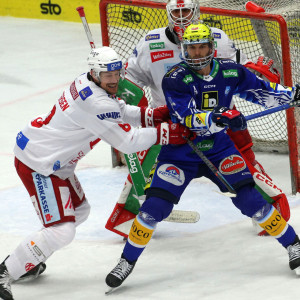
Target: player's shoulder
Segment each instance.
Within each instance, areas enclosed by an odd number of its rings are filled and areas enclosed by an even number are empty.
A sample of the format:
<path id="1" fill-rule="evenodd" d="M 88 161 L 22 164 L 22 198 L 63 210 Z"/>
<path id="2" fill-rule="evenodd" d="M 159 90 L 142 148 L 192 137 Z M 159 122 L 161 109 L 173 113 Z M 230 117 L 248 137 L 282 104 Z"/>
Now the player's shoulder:
<path id="1" fill-rule="evenodd" d="M 183 88 L 183 85 L 186 86 L 190 83 L 194 81 L 194 79 L 191 71 L 184 62 L 175 65 L 167 72 L 163 78 L 163 87 L 170 86 L 174 87 L 175 88 Z"/>
<path id="2" fill-rule="evenodd" d="M 228 59 L 215 59 L 219 64 L 219 68 L 222 73 L 224 78 L 237 77 L 239 77 L 239 75 L 244 67 L 240 64 L 239 64 L 232 60 Z"/>
<path id="3" fill-rule="evenodd" d="M 210 28 L 212 32 L 212 36 L 213 34 L 214 39 L 219 40 L 229 39 L 228 35 L 221 29 L 214 27 L 210 27 Z"/>
<path id="4" fill-rule="evenodd" d="M 229 59 L 217 58 L 213 58 L 219 63 L 220 67 L 220 68 L 224 69 L 228 69 L 233 67 L 236 68 L 240 68 L 241 66 L 241 64 L 239 64 L 233 60 Z"/>
<path id="5" fill-rule="evenodd" d="M 164 78 L 172 78 L 170 79 L 181 78 L 185 74 L 189 72 L 188 68 L 184 62 L 180 62 L 172 67 L 164 76 Z"/>
<path id="6" fill-rule="evenodd" d="M 157 41 L 163 39 L 165 39 L 166 35 L 165 33 L 166 27 L 161 27 L 163 28 L 157 28 L 152 30 L 147 33 L 143 39 L 146 42 L 150 42 Z"/>

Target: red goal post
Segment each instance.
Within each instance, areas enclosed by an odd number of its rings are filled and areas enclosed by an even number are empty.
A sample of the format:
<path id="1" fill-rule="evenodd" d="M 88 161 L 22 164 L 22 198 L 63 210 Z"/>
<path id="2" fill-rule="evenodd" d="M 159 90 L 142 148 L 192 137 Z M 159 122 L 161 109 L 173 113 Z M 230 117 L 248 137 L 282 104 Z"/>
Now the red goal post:
<path id="1" fill-rule="evenodd" d="M 283 16 L 276 14 L 261 13 L 222 9 L 223 8 L 200 7 L 201 20 L 213 27 L 218 27 L 224 31 L 248 57 L 251 60 L 256 60 L 259 55 L 265 55 L 275 60 L 276 65 L 282 76 L 282 84 L 289 86 L 293 85 L 288 27 L 287 23 Z M 102 36 L 102 42 L 104 46 L 111 46 L 121 55 L 124 62 L 129 57 L 138 41 L 151 29 L 167 26 L 166 3 L 147 0 L 101 0 L 99 4 Z M 297 136 L 297 125 L 300 121 L 298 114 L 293 107 L 285 112 L 277 113 L 270 118 L 263 118 L 257 121 L 249 122 L 249 129 L 254 141 L 254 149 L 260 151 L 289 152 L 293 194 L 300 191 L 300 177 L 298 161 L 299 140 Z M 253 113 L 260 109 L 256 105 L 246 104 L 236 99 L 236 106 L 246 115 Z M 146 90 L 146 96 L 151 98 L 150 92 Z M 255 29 L 259 28 L 260 32 Z"/>

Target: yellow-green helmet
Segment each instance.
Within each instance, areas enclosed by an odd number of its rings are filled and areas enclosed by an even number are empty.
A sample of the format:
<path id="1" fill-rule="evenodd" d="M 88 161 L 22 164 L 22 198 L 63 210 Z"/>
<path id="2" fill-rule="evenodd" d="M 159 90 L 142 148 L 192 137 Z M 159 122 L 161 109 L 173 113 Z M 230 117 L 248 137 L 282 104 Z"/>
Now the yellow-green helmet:
<path id="1" fill-rule="evenodd" d="M 215 49 L 214 44 L 214 38 L 211 30 L 206 24 L 200 23 L 192 24 L 187 27 L 183 35 L 181 43 L 182 56 L 184 61 L 192 68 L 196 70 L 200 70 L 207 66 L 211 61 L 214 56 Z M 211 49 L 211 53 L 207 56 L 200 59 L 202 60 L 197 59 L 193 59 L 188 57 L 187 49 L 188 45 L 195 44 L 200 44 L 202 43 L 208 43 Z"/>

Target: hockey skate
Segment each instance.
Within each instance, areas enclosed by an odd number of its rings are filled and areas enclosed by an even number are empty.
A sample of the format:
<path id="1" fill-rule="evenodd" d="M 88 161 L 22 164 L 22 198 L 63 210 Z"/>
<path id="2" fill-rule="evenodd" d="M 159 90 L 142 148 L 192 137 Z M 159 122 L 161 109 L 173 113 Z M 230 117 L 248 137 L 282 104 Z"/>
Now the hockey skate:
<path id="1" fill-rule="evenodd" d="M 134 267 L 136 262 L 130 263 L 122 256 L 119 261 L 116 267 L 107 275 L 106 280 L 106 284 L 111 288 L 105 293 L 107 294 L 109 293 L 116 288 L 120 286 L 123 282 L 129 275 L 132 271 Z"/>
<path id="2" fill-rule="evenodd" d="M 289 256 L 289 263 L 290 269 L 295 271 L 297 275 L 299 275 L 300 277 L 300 241 L 298 236 L 296 236 L 294 243 L 287 247 L 288 252 Z"/>
<path id="3" fill-rule="evenodd" d="M 8 271 L 4 263 L 3 262 L 0 266 L 0 299 L 7 300 L 13 300 L 13 298 L 11 290 L 11 285 L 12 279 L 8 272 Z"/>
<path id="4" fill-rule="evenodd" d="M 41 263 L 39 264 L 29 271 L 21 276 L 20 278 L 16 280 L 12 279 L 11 282 L 29 281 L 35 279 L 40 275 L 46 270 L 46 265 L 45 263 Z M 5 260 L 0 264 L 3 266 L 6 260 L 9 256 L 7 256 Z"/>
<path id="5" fill-rule="evenodd" d="M 46 269 L 46 264 L 44 263 L 39 263 L 39 264 L 29 271 L 21 276 L 20 278 L 12 282 L 28 281 L 36 279 L 39 275 L 41 275 Z"/>

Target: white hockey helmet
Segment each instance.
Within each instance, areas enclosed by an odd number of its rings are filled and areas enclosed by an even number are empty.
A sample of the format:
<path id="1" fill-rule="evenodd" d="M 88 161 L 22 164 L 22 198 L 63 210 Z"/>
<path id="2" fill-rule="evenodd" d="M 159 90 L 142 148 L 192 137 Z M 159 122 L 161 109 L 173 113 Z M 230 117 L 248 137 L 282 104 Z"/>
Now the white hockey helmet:
<path id="1" fill-rule="evenodd" d="M 115 50 L 109 47 L 105 46 L 100 48 L 92 49 L 87 59 L 90 69 L 94 71 L 95 72 L 95 76 L 100 80 L 100 73 L 103 72 L 119 70 L 121 71 L 121 75 L 123 69 L 122 62 Z"/>
<path id="2" fill-rule="evenodd" d="M 182 36 L 184 32 L 188 25 L 199 22 L 200 15 L 199 0 L 168 0 L 166 7 L 170 30 L 173 32 L 175 31 L 180 41 L 182 40 Z M 187 14 L 182 12 L 185 10 L 190 10 L 190 13 Z M 175 10 L 179 11 L 179 16 L 174 14 Z"/>
<path id="3" fill-rule="evenodd" d="M 182 56 L 183 60 L 194 70 L 200 70 L 207 66 L 212 60 L 214 56 L 215 49 L 214 38 L 210 27 L 205 24 L 201 23 L 193 24 L 188 26 L 184 33 L 181 44 Z M 193 44 L 208 44 L 211 52 L 207 56 L 199 58 L 190 58 L 187 50 L 188 46 Z"/>

